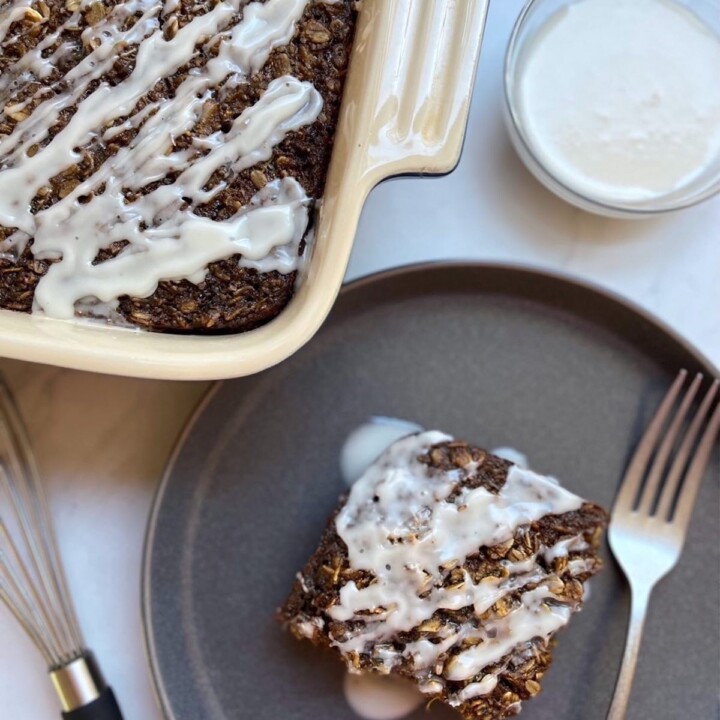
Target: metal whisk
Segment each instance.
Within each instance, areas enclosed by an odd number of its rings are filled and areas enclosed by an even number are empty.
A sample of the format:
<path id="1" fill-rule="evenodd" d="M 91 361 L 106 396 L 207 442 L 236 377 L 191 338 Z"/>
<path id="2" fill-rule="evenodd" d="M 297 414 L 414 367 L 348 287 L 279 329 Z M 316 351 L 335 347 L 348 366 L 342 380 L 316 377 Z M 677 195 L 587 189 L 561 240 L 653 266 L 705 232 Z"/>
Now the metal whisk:
<path id="1" fill-rule="evenodd" d="M 106 685 L 90 651 L 86 648 L 66 582 L 55 537 L 47 501 L 32 454 L 28 437 L 16 405 L 4 380 L 0 376 L 0 596 L 45 659 L 51 679 L 61 703 L 63 717 L 67 720 L 122 720 L 122 716 L 111 688 Z"/>

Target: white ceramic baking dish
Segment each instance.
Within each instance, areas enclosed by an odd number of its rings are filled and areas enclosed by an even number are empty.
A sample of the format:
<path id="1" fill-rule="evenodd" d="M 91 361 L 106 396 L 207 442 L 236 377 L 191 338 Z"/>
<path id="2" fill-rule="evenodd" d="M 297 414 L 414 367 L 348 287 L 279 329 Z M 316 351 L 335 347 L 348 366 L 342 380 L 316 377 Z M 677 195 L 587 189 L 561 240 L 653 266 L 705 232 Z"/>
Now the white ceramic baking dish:
<path id="1" fill-rule="evenodd" d="M 440 174 L 450 172 L 459 160 L 489 0 L 362 0 L 356 36 L 324 199 L 320 205 L 306 279 L 285 311 L 267 325 L 248 333 L 222 336 L 169 335 L 97 325 L 80 321 L 65 321 L 0 310 L 0 356 L 98 372 L 151 378 L 195 380 L 234 377 L 255 373 L 286 359 L 312 337 L 328 314 L 342 283 L 362 206 L 370 190 L 385 178 L 402 174 Z"/>

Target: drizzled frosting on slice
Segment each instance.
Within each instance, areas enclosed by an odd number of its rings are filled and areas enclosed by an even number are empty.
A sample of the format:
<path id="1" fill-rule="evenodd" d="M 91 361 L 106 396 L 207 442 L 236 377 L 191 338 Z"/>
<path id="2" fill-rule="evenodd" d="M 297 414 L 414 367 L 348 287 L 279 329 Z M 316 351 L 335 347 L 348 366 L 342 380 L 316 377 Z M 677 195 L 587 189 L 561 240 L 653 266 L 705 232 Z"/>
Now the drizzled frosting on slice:
<path id="1" fill-rule="evenodd" d="M 423 692 L 436 693 L 434 674 L 439 672 L 444 681 L 470 681 L 451 702 L 457 703 L 492 691 L 498 679 L 493 674 L 482 676 L 483 669 L 499 661 L 514 648 L 537 637 L 546 638 L 567 622 L 574 608 L 552 603 L 552 575 L 536 560 L 541 553 L 559 557 L 573 547 L 568 542 L 557 548 L 540 547 L 536 555 L 518 562 L 505 562 L 506 576 L 474 578 L 463 568 L 467 558 L 481 550 L 511 540 L 519 528 L 547 516 L 579 510 L 584 500 L 561 487 L 555 480 L 512 465 L 499 492 L 463 484 L 479 467 L 471 461 L 466 467 L 442 472 L 420 461 L 434 445 L 453 440 L 450 436 L 435 430 L 408 436 L 394 443 L 354 484 L 347 502 L 336 517 L 336 531 L 346 545 L 351 569 L 370 571 L 375 580 L 361 588 L 352 580 L 341 586 L 338 602 L 326 611 L 332 620 L 346 623 L 343 638 L 333 642 L 343 653 L 381 652 L 388 673 L 400 657 L 411 659 L 416 672 L 429 671 Z M 397 648 L 392 642 L 400 634 L 419 627 L 439 610 L 459 610 L 471 607 L 474 620 L 444 627 L 439 637 L 414 641 Z M 476 620 L 499 601 L 511 595 L 519 595 L 520 603 L 508 615 L 485 624 Z M 449 568 L 461 569 L 461 581 L 448 587 L 443 583 Z M 472 647 L 453 655 L 443 669 L 445 654 L 465 642 Z"/>
<path id="2" fill-rule="evenodd" d="M 429 431 L 399 440 L 384 453 L 353 486 L 347 503 L 338 515 L 336 525 L 338 534 L 347 545 L 352 568 L 371 571 L 378 580 L 363 590 L 350 581 L 341 589 L 340 602 L 329 611 L 333 619 L 347 621 L 363 611 L 385 608 L 385 621 L 367 639 L 380 640 L 401 631 L 409 631 L 441 608 L 459 608 L 474 604 L 480 613 L 498 599 L 497 588 L 491 583 L 473 584 L 470 580 L 459 590 L 433 589 L 429 597 L 419 597 L 428 587 L 428 578 L 437 577 L 440 566 L 450 564 L 461 565 L 465 558 L 484 546 L 493 546 L 511 538 L 517 528 L 549 514 L 557 514 L 579 509 L 582 499 L 542 476 L 512 465 L 505 483 L 497 495 L 482 487 L 461 490 L 459 494 L 448 498 L 463 478 L 458 470 L 439 477 L 418 459 L 434 444 L 452 440 L 451 436 L 435 431 Z"/>
<path id="3" fill-rule="evenodd" d="M 503 619 L 487 623 L 481 630 L 482 642 L 454 656 L 444 674 L 447 679 L 453 681 L 463 681 L 474 677 L 485 668 L 498 662 L 521 642 L 525 642 L 535 637 L 547 637 L 567 624 L 573 609 L 568 606 L 549 605 L 544 602 L 553 596 L 544 585 L 520 595 L 520 606 Z M 479 695 L 484 688 L 478 688 Z"/>

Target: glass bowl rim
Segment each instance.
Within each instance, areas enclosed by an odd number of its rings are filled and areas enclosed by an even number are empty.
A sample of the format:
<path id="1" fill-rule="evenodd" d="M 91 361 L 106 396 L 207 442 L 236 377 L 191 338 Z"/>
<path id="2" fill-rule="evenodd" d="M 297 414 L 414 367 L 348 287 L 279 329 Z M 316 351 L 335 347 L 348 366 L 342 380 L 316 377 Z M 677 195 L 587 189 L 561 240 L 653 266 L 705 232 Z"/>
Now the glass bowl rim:
<path id="1" fill-rule="evenodd" d="M 676 202 L 663 203 L 661 198 L 654 207 L 639 207 L 633 204 L 611 203 L 602 200 L 573 188 L 548 169 L 547 165 L 537 155 L 524 132 L 520 118 L 512 97 L 511 89 L 514 85 L 515 75 L 512 66 L 523 46 L 520 35 L 528 19 L 538 4 L 547 0 L 527 0 L 515 22 L 506 51 L 503 66 L 503 98 L 506 114 L 513 126 L 515 140 L 520 143 L 522 150 L 542 174 L 551 181 L 550 188 L 556 185 L 562 192 L 579 201 L 580 205 L 594 207 L 610 216 L 655 216 L 696 206 L 720 193 L 720 175 L 704 189 Z M 527 160 L 521 151 L 522 160 L 527 164 Z M 564 0 L 569 4 L 579 0 Z"/>

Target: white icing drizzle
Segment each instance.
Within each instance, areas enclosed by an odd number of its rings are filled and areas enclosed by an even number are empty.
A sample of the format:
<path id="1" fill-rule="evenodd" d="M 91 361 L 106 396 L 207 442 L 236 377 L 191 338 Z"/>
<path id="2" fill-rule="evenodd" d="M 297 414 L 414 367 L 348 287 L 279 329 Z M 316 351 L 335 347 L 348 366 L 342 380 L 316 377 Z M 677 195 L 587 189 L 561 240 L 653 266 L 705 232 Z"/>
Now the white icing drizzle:
<path id="1" fill-rule="evenodd" d="M 553 597 L 547 587 L 542 586 L 521 595 L 521 605 L 504 618 L 486 623 L 481 629 L 484 641 L 452 657 L 445 670 L 445 677 L 452 681 L 463 681 L 474 677 L 486 667 L 498 662 L 516 646 L 529 641 L 536 637 L 546 638 L 567 624 L 572 612 L 572 607 L 564 605 L 549 605 L 543 601 Z"/>
<path id="2" fill-rule="evenodd" d="M 295 25 L 303 13 L 307 0 L 275 0 L 264 4 L 255 2 L 245 7 L 242 22 L 235 26 L 229 42 L 223 42 L 217 57 L 208 62 L 207 71 L 211 83 L 216 84 L 229 75 L 234 74 L 248 75 L 257 71 L 264 65 L 273 49 L 289 43 L 295 31 Z"/>
<path id="3" fill-rule="evenodd" d="M 72 106 L 86 90 L 91 81 L 99 78 L 111 68 L 116 58 L 116 48 L 138 45 L 156 26 L 152 11 L 148 9 L 152 0 L 128 0 L 128 2 L 113 7 L 109 14 L 94 28 L 86 28 L 81 35 L 82 42 L 97 47 L 69 71 L 62 79 L 69 89 L 62 91 L 57 82 L 50 85 L 44 84 L 35 94 L 18 106 L 22 108 L 48 94 L 52 97 L 38 105 L 30 116 L 18 124 L 12 134 L 0 146 L 2 152 L 7 153 L 17 145 L 22 145 L 9 160 L 17 160 L 31 145 L 42 141 L 47 135 L 49 130 L 57 121 L 61 110 Z M 64 43 L 49 57 L 44 57 L 43 50 L 53 44 L 51 40 L 70 27 L 77 27 L 81 18 L 80 12 L 76 12 L 54 33 L 22 56 L 0 80 L 0 89 L 4 90 L 17 75 L 15 82 L 19 85 L 30 82 L 35 78 L 44 79 L 52 74 L 59 60 L 67 53 L 73 50 L 73 44 Z M 119 27 L 136 12 L 143 15 L 127 32 L 121 32 Z"/>
<path id="4" fill-rule="evenodd" d="M 399 419 L 381 416 L 375 416 L 352 431 L 348 436 L 341 450 L 340 457 L 340 467 L 343 480 L 348 487 L 352 486 L 372 463 L 395 441 L 410 434 L 420 432 L 424 429 L 415 423 Z"/>
<path id="5" fill-rule="evenodd" d="M 482 677 L 482 679 L 478 682 L 468 684 L 458 693 L 457 700 L 464 702 L 472 699 L 476 697 L 488 694 L 494 690 L 498 681 L 496 675 L 489 674 Z"/>
<path id="6" fill-rule="evenodd" d="M 584 573 L 592 571 L 595 566 L 595 561 L 591 558 L 579 558 L 568 561 L 567 571 L 574 576 L 585 574 Z"/>
<path id="7" fill-rule="evenodd" d="M 25 16 L 27 9 L 31 7 L 32 0 L 16 0 L 8 10 L 3 10 L 3 14 L 0 18 L 0 43 L 4 39 L 11 25 L 15 22 L 20 20 Z"/>
<path id="8" fill-rule="evenodd" d="M 321 631 L 324 626 L 324 621 L 320 618 L 314 618 L 302 622 L 297 625 L 297 628 L 305 638 L 311 639 L 315 636 L 316 632 Z"/>
<path id="9" fill-rule="evenodd" d="M 174 138 L 193 130 L 213 89 L 226 81 L 238 85 L 263 66 L 273 49 L 290 41 L 308 0 L 271 0 L 244 5 L 242 21 L 232 26 L 243 0 L 224 0 L 180 28 L 172 38 L 165 38 L 159 18 L 178 7 L 173 0 L 129 0 L 115 7 L 101 23 L 85 30 L 82 38 L 97 47 L 64 76 L 65 90 L 39 102 L 29 117 L 17 123 L 11 135 L 0 138 L 0 223 L 19 230 L 0 247 L 0 252 L 21 249 L 28 238 L 34 237 L 33 252 L 40 259 L 58 260 L 38 282 L 34 310 L 60 319 L 73 317 L 76 304 L 95 298 L 112 310 L 121 295 L 144 297 L 152 293 L 160 280 L 187 279 L 197 283 L 204 279 L 208 263 L 241 253 L 243 266 L 288 273 L 298 268 L 298 248 L 308 226 L 308 198 L 292 177 L 271 184 L 229 220 L 219 221 L 198 215 L 193 209 L 211 200 L 225 185 L 206 186 L 217 169 L 228 168 L 235 174 L 267 159 L 288 133 L 313 123 L 322 110 L 322 98 L 312 84 L 287 76 L 273 80 L 257 103 L 243 111 L 228 131 L 194 139 L 189 149 L 174 150 Z M 78 150 L 101 131 L 106 142 L 130 127 L 138 130 L 136 136 L 58 203 L 34 215 L 29 205 L 37 193 L 54 177 L 83 159 Z M 198 45 L 218 43 L 218 54 L 203 67 L 192 70 L 170 99 L 137 105 L 160 78 L 171 76 L 194 57 Z M 46 59 L 41 54 L 56 41 L 59 31 L 15 65 L 14 72 L 46 77 L 67 48 L 62 45 Z M 137 45 L 137 59 L 132 73 L 115 87 L 105 82 L 80 101 L 92 81 L 100 79 L 114 64 L 120 51 Z M 67 125 L 47 144 L 32 155 L 26 151 L 46 138 L 62 110 L 77 104 L 77 111 Z M 129 243 L 117 256 L 97 265 L 92 264 L 99 251 L 117 241 Z M 165 179 L 172 173 L 175 179 L 128 203 L 125 193 Z M 121 29 L 128 16 L 141 15 L 127 30 Z"/>
<path id="10" fill-rule="evenodd" d="M 588 549 L 588 544 L 585 540 L 582 534 L 558 542 L 553 547 L 548 549 L 543 552 L 543 556 L 547 563 L 552 563 L 556 558 L 563 557 L 567 557 L 570 551 L 582 551 Z"/>
<path id="11" fill-rule="evenodd" d="M 32 75 L 39 79 L 44 79 L 52 73 L 54 67 L 64 54 L 69 51 L 69 44 L 64 44 L 57 48 L 49 58 L 43 58 L 43 52 L 55 44 L 62 31 L 68 27 L 71 21 L 67 21 L 54 32 L 48 35 L 33 48 L 28 51 L 11 66 L 4 74 L 0 75 L 0 93 L 6 90 L 14 80 L 20 78 L 24 81 L 29 81 Z M 6 107 L 6 112 L 23 109 L 29 104 L 30 100 L 28 100 L 11 107 Z M 50 88 L 44 87 L 40 90 L 44 94 L 50 92 Z M 74 14 L 71 19 L 77 19 L 80 14 Z M 33 100 L 37 95 L 31 97 Z"/>
<path id="12" fill-rule="evenodd" d="M 486 577 L 477 583 L 463 570 L 463 581 L 454 587 L 441 588 L 445 574 L 483 546 L 493 546 L 512 538 L 518 527 L 550 514 L 560 514 L 580 508 L 582 499 L 559 486 L 556 480 L 513 466 L 502 489 L 496 495 L 483 488 L 461 489 L 451 498 L 461 482 L 476 469 L 475 465 L 442 474 L 431 471 L 417 459 L 433 445 L 453 438 L 437 431 L 427 431 L 397 441 L 354 483 L 348 501 L 336 519 L 336 530 L 347 546 L 351 567 L 371 571 L 377 580 L 362 590 L 352 581 L 341 587 L 338 603 L 327 611 L 331 619 L 338 621 L 363 620 L 356 629 L 335 644 L 344 652 L 363 652 L 370 645 L 389 673 L 401 654 L 389 642 L 397 633 L 412 630 L 439 610 L 472 607 L 478 617 L 505 596 L 533 583 L 537 588 L 521 594 L 521 605 L 506 617 L 481 626 L 466 624 L 456 630 L 443 629 L 444 635 L 431 641 L 425 638 L 406 645 L 401 655 L 412 659 L 416 672 L 428 668 L 432 676 L 420 689 L 428 693 L 437 693 L 441 679 L 471 680 L 518 645 L 550 634 L 567 622 L 573 607 L 548 607 L 543 601 L 552 597 L 551 578 L 533 558 L 507 565 L 508 578 Z M 498 678 L 490 674 L 465 686 L 463 694 L 451 699 L 455 704 L 492 691 Z M 445 654 L 462 640 L 469 637 L 482 640 L 473 653 L 462 652 L 443 668 Z"/>
<path id="13" fill-rule="evenodd" d="M 354 485 L 347 503 L 336 518 L 337 531 L 348 547 L 350 563 L 354 568 L 371 570 L 379 580 L 361 591 L 352 581 L 342 588 L 339 603 L 329 611 L 334 619 L 347 621 L 355 617 L 359 611 L 386 607 L 386 617 L 380 632 L 389 635 L 410 630 L 440 608 L 462 608 L 473 603 L 481 613 L 494 603 L 498 593 L 467 583 L 461 592 L 436 588 L 429 598 L 421 599 L 416 595 L 427 587 L 427 577 L 437 578 L 437 567 L 448 563 L 461 564 L 465 558 L 483 546 L 492 546 L 511 538 L 518 527 L 547 515 L 571 511 L 581 507 L 581 499 L 539 475 L 513 466 L 504 485 L 497 495 L 483 488 L 464 489 L 451 501 L 445 500 L 463 478 L 460 471 L 438 478 L 416 459 L 434 444 L 453 439 L 437 431 L 429 431 L 396 442 Z"/>
<path id="14" fill-rule="evenodd" d="M 347 703 L 359 717 L 369 720 L 396 720 L 407 715 L 424 702 L 422 693 L 415 685 L 392 676 L 385 676 L 373 674 L 347 674 L 343 684 L 343 689 Z M 346 486 L 351 487 L 367 469 L 394 441 L 413 433 L 422 432 L 423 428 L 415 423 L 391 417 L 374 416 L 349 433 L 341 450 L 340 463 L 341 475 Z M 313 637 L 314 627 L 308 627 L 309 621 L 299 623 L 298 628 L 309 638 Z M 385 667 L 389 672 L 394 656 L 388 652 L 385 658 L 388 663 Z M 381 656 L 385 653 L 381 647 L 376 654 Z M 300 581 L 304 588 L 304 579 L 300 575 Z"/>
<path id="15" fill-rule="evenodd" d="M 10 157 L 11 164 L 1 175 L 3 192 L 0 196 L 0 221 L 7 226 L 15 225 L 28 232 L 32 231 L 33 221 L 29 205 L 38 190 L 56 175 L 82 159 L 73 149 L 87 143 L 95 132 L 105 124 L 132 112 L 138 100 L 150 90 L 160 78 L 171 75 L 190 60 L 200 39 L 205 36 L 214 34 L 232 18 L 233 8 L 224 1 L 210 12 L 195 18 L 177 33 L 171 41 L 165 39 L 155 15 L 159 7 L 150 0 L 131 0 L 122 8 L 127 13 L 137 6 L 139 10 L 145 9 L 142 18 L 123 34 L 113 23 L 116 33 L 71 69 L 64 77 L 71 90 L 40 104 L 30 117 L 18 124 L 11 135 L 0 144 L 0 153 L 5 154 L 22 140 L 21 150 Z M 61 110 L 73 106 L 92 81 L 102 77 L 117 59 L 117 44 L 139 45 L 134 70 L 127 79 L 115 86 L 103 83 L 80 103 L 71 121 L 48 145 L 31 157 L 23 151 L 32 144 L 42 141 L 56 122 Z"/>
<path id="16" fill-rule="evenodd" d="M 526 469 L 530 467 L 528 459 L 526 455 L 514 448 L 510 447 L 506 447 L 499 447 L 492 450 L 492 454 L 507 460 L 520 467 Z"/>
<path id="17" fill-rule="evenodd" d="M 63 262 L 52 265 L 36 290 L 35 302 L 53 317 L 70 318 L 74 315 L 75 302 L 87 297 L 95 297 L 104 302 L 109 302 L 124 294 L 143 297 L 152 293 L 161 279 L 168 280 L 190 278 L 195 282 L 203 281 L 207 265 L 235 253 L 242 253 L 251 260 L 261 261 L 276 247 L 297 241 L 299 228 L 304 228 L 307 222 L 306 196 L 295 180 L 285 179 L 278 186 L 277 202 L 254 208 L 252 203 L 229 221 L 219 222 L 184 212 L 176 212 L 169 221 L 155 228 L 140 232 L 136 215 L 127 223 L 119 223 L 107 228 L 108 235 L 113 236 L 129 224 L 128 230 L 137 236 L 136 240 L 109 262 L 92 265 L 95 248 L 78 243 L 63 255 Z M 117 206 L 101 202 L 104 194 L 97 201 L 98 210 L 118 211 Z M 76 223 L 65 225 L 73 231 L 79 231 Z"/>

